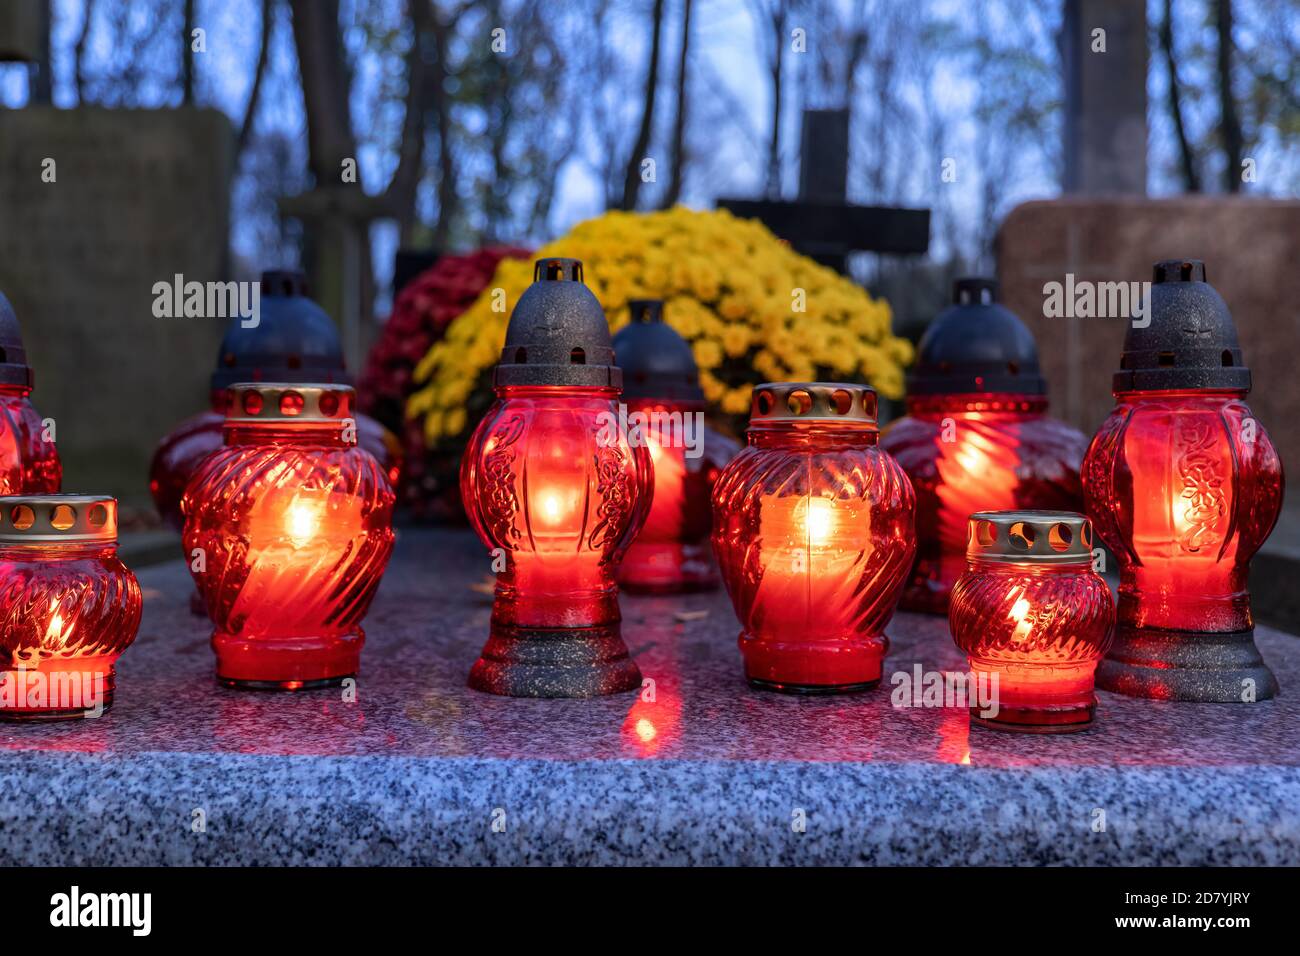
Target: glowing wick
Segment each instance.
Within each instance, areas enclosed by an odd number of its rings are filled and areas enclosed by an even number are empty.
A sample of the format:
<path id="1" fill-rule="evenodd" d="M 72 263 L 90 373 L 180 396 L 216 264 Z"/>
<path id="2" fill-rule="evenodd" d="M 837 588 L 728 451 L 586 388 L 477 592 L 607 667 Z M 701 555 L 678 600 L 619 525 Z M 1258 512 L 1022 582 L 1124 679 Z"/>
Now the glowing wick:
<path id="1" fill-rule="evenodd" d="M 560 495 L 551 492 L 542 494 L 540 501 L 542 516 L 547 523 L 558 524 L 563 516 L 563 503 Z"/>
<path id="2" fill-rule="evenodd" d="M 1016 601 L 1011 610 L 1010 615 L 1011 619 L 1018 623 L 1013 635 L 1013 640 L 1020 640 L 1028 636 L 1033 624 L 1025 619 L 1030 609 L 1030 604 L 1026 598 L 1022 597 Z"/>
<path id="3" fill-rule="evenodd" d="M 832 502 L 824 498 L 817 497 L 809 499 L 807 508 L 805 521 L 809 545 L 814 547 L 826 544 L 831 537 L 835 524 Z"/>
<path id="4" fill-rule="evenodd" d="M 294 547 L 301 548 L 315 537 L 318 526 L 318 516 L 315 509 L 309 505 L 299 502 L 294 502 L 287 510 L 285 519 L 286 531 Z"/>
<path id="5" fill-rule="evenodd" d="M 56 598 L 51 600 L 51 617 L 43 642 L 43 646 L 49 649 L 57 649 L 62 647 L 67 638 L 71 633 L 72 627 L 68 628 L 68 634 L 64 635 L 64 620 L 59 611 L 59 600 Z"/>

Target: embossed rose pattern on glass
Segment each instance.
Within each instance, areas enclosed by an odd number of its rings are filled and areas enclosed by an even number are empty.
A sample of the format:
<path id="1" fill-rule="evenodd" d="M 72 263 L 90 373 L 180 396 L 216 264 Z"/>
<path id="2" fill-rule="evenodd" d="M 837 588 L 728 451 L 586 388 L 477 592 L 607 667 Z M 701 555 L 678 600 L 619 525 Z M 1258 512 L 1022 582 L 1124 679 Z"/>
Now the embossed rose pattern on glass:
<path id="1" fill-rule="evenodd" d="M 0 494 L 50 494 L 60 491 L 62 469 L 54 441 L 46 441 L 44 422 L 29 400 L 30 388 L 4 384 L 0 389 Z"/>
<path id="2" fill-rule="evenodd" d="M 1281 461 L 1264 428 L 1252 415 L 1242 392 L 1150 391 L 1117 394 L 1117 404 L 1096 435 L 1085 458 L 1083 478 L 1087 508 L 1099 535 L 1120 563 L 1119 623 L 1135 627 L 1193 631 L 1235 632 L 1252 628 L 1247 580 L 1250 559 L 1271 531 L 1281 507 L 1283 484 Z"/>
<path id="3" fill-rule="evenodd" d="M 493 626 L 534 629 L 598 627 L 619 622 L 616 577 L 618 566 L 633 536 L 644 523 L 653 492 L 651 454 L 646 446 L 630 447 L 625 434 L 608 424 L 617 420 L 617 389 L 588 387 L 505 386 L 473 435 L 462 461 L 461 488 L 469 520 L 487 547 L 504 558 L 496 576 Z"/>

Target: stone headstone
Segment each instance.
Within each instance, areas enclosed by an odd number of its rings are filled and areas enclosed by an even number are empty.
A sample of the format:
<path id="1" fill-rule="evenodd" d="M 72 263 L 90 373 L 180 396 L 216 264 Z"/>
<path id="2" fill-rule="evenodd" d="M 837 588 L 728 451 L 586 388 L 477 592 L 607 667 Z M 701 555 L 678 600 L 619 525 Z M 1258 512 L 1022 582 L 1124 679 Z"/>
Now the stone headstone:
<path id="1" fill-rule="evenodd" d="M 89 107 L 68 110 L 34 107 L 0 112 L 0 285 L 17 311 L 36 382 L 33 401 L 41 415 L 55 419 L 66 490 L 111 493 L 132 502 L 147 503 L 147 467 L 155 444 L 183 417 L 207 405 L 207 382 L 227 320 L 219 318 L 156 318 L 153 311 L 155 282 L 171 282 L 176 274 L 202 282 L 223 280 L 227 270 L 229 185 L 234 141 L 225 114 L 209 109 L 123 110 Z"/>
<path id="2" fill-rule="evenodd" d="M 1065 96 L 1064 123 L 1064 191 L 1089 195 L 1146 194 L 1148 40 L 1145 4 L 1131 0 L 1065 0 L 1060 38 Z"/>
<path id="3" fill-rule="evenodd" d="M 1127 322 L 1119 318 L 1050 318 L 1045 315 L 1045 284 L 1074 276 L 1076 282 L 1150 281 L 1153 263 L 1162 259 L 1191 258 L 1205 261 L 1208 281 L 1219 291 L 1233 314 L 1246 364 L 1252 370 L 1253 388 L 1247 401 L 1274 441 L 1286 467 L 1294 474 L 1300 467 L 1300 388 L 1294 352 L 1300 341 L 1300 300 L 1294 279 L 1296 250 L 1300 248 L 1300 201 L 1206 196 L 1152 200 L 1133 198 L 1093 199 L 1073 198 L 1025 203 L 1011 211 L 1000 228 L 996 250 L 1003 302 L 1025 320 L 1039 340 L 1043 372 L 1048 377 L 1053 413 L 1091 435 L 1112 408 L 1111 378 L 1119 362 Z"/>

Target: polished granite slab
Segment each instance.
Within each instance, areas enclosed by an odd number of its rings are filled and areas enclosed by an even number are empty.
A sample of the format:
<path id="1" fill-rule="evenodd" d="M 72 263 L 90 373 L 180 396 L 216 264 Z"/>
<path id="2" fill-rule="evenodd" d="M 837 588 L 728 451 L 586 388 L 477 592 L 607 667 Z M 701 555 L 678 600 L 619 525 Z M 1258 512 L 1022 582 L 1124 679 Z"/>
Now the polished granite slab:
<path id="1" fill-rule="evenodd" d="M 487 632 L 489 559 L 466 531 L 405 530 L 371 614 L 356 702 L 346 702 L 338 689 L 289 694 L 232 691 L 215 685 L 205 621 L 189 613 L 189 577 L 179 560 L 140 572 L 146 598 L 142 633 L 120 663 L 117 704 L 103 718 L 44 725 L 0 725 L 0 863 L 777 863 L 1300 864 L 1300 638 L 1261 627 L 1258 644 L 1283 685 L 1277 700 L 1248 705 L 1200 705 L 1138 701 L 1102 692 L 1096 728 L 1071 736 L 1014 735 L 971 727 L 965 711 L 892 707 L 889 686 L 852 698 L 794 698 L 751 690 L 742 679 L 733 611 L 722 592 L 673 598 L 623 598 L 625 638 L 657 693 L 651 702 L 634 693 L 590 701 L 510 700 L 470 692 L 464 680 Z M 899 613 L 891 624 L 887 672 L 963 667 L 942 619 Z"/>

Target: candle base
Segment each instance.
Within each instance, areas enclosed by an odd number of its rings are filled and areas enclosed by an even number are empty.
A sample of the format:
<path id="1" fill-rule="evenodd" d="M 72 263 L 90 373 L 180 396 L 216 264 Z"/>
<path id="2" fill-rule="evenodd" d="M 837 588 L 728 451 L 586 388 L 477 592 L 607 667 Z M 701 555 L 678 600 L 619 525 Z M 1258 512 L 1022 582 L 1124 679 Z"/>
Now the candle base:
<path id="1" fill-rule="evenodd" d="M 766 640 L 742 633 L 738 641 L 744 661 L 745 676 L 752 688 L 794 694 L 841 694 L 867 691 L 879 685 L 888 639 L 883 635 L 810 643 L 788 643 Z"/>
<path id="2" fill-rule="evenodd" d="M 237 689 L 293 691 L 335 686 L 358 673 L 360 656 L 365 634 L 359 627 L 355 633 L 331 637 L 263 638 L 253 639 L 218 633 L 213 636 L 212 645 L 217 657 L 217 681 L 224 686 Z"/>
<path id="3" fill-rule="evenodd" d="M 78 660 L 46 660 L 31 668 L 0 671 L 0 721 L 31 722 L 80 719 L 100 716 L 112 707 L 115 688 L 115 668 L 113 663 L 102 658 L 87 658 Z"/>
<path id="4" fill-rule="evenodd" d="M 747 682 L 753 689 L 794 695 L 823 696 L 858 693 L 871 690 L 878 686 L 879 680 L 855 683 L 828 685 L 813 685 L 785 683 L 748 677 Z"/>
<path id="5" fill-rule="evenodd" d="M 1060 708 L 1010 707 L 1002 706 L 995 717 L 980 716 L 980 708 L 974 707 L 970 709 L 971 724 L 990 729 L 1022 733 L 1049 734 L 1073 733 L 1087 730 L 1093 726 L 1095 715 L 1096 703 L 1095 698 L 1086 705 Z"/>
<path id="6" fill-rule="evenodd" d="M 1196 632 L 1120 625 L 1113 645 L 1097 670 L 1097 687 L 1132 697 L 1193 702 L 1245 703 L 1272 699 L 1279 691 L 1277 679 L 1264 662 L 1255 644 L 1253 629 L 1229 632 Z"/>
<path id="7" fill-rule="evenodd" d="M 559 629 L 513 627 L 494 621 L 490 636 L 469 675 L 468 685 L 472 689 L 501 696 L 547 698 L 588 698 L 639 689 L 642 684 L 641 672 L 630 656 L 621 636 L 619 624 L 585 628 Z"/>

